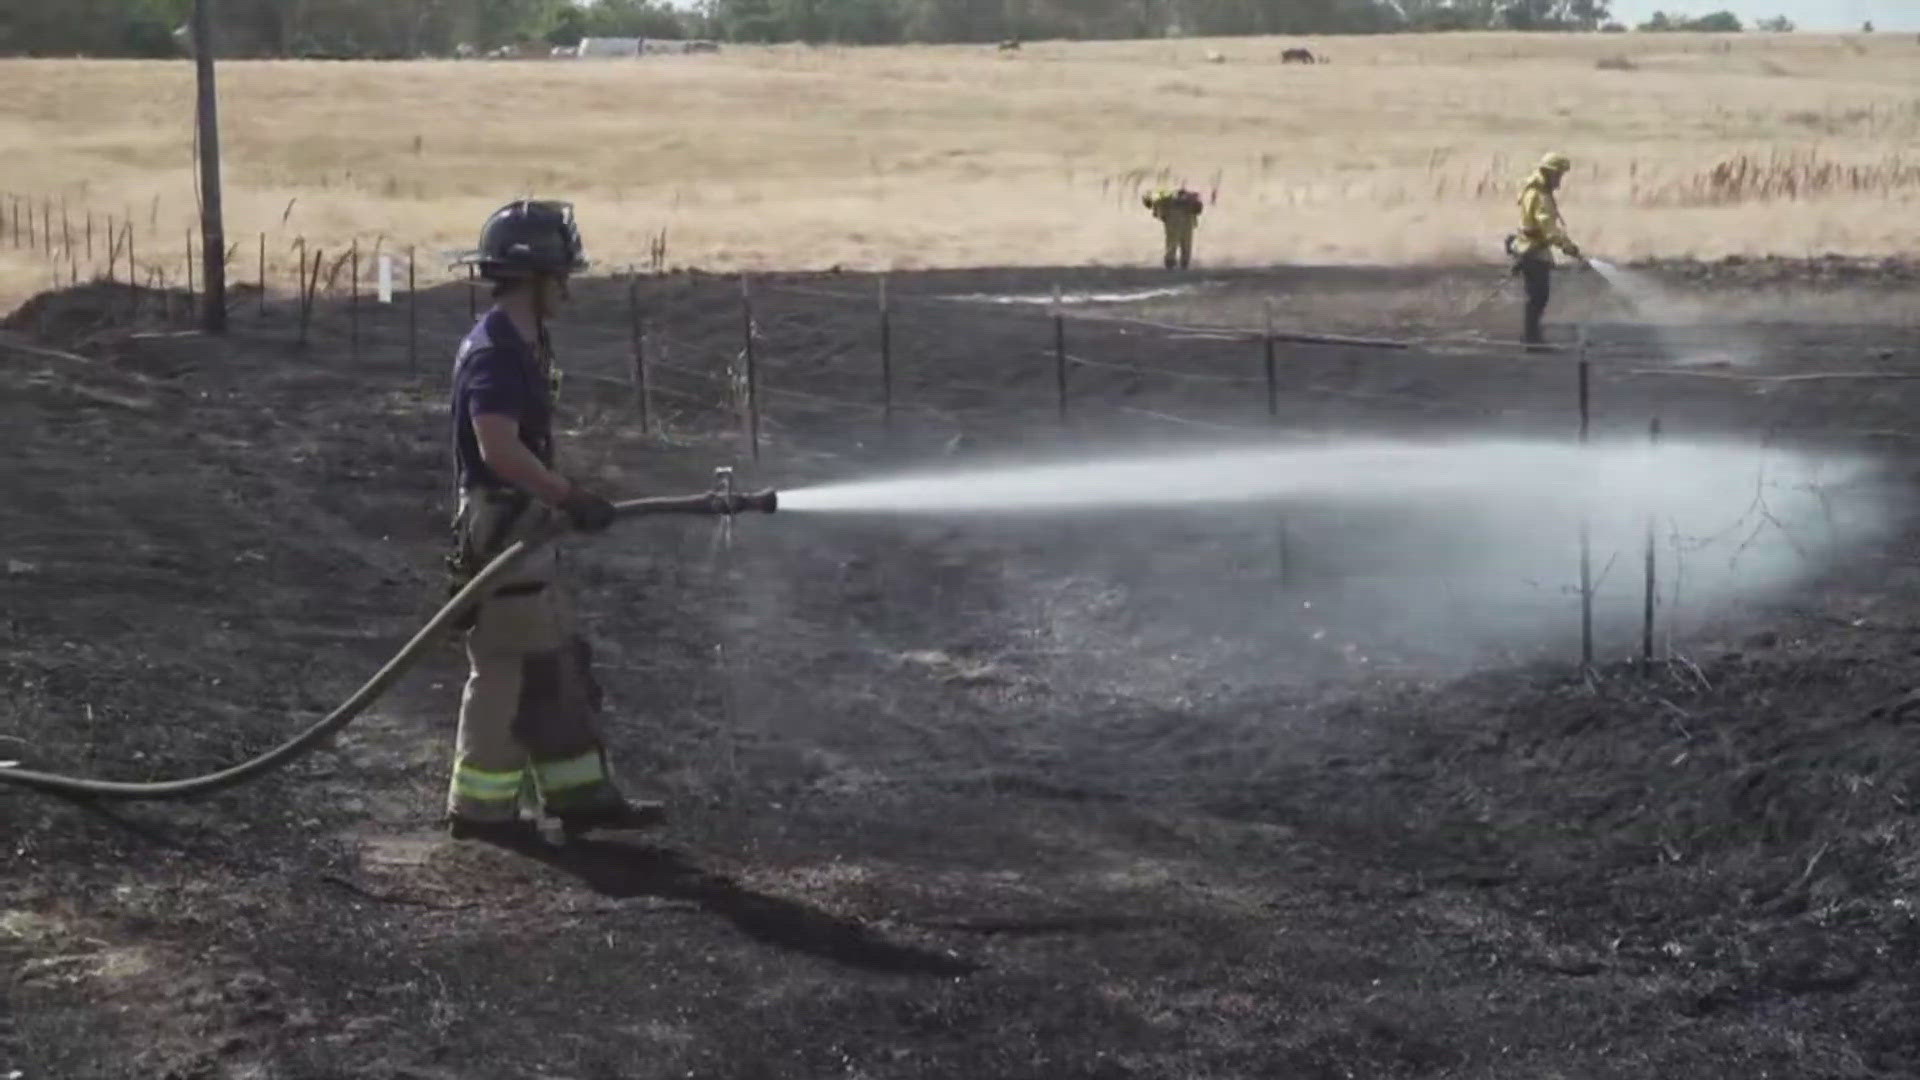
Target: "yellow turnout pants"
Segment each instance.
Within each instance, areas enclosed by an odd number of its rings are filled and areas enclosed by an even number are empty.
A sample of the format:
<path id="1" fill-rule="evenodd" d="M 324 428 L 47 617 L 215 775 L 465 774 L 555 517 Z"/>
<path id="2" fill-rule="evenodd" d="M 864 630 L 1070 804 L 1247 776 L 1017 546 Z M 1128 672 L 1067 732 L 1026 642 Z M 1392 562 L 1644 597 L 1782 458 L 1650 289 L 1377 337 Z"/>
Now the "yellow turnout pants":
<path id="1" fill-rule="evenodd" d="M 553 812 L 618 798 L 597 726 L 598 692 L 589 667 L 590 653 L 557 582 L 557 555 L 551 543 L 525 558 L 478 608 L 465 641 L 470 670 L 463 692 L 448 803 L 449 813 L 474 821 L 514 820 L 526 793 Z M 554 512 L 516 493 L 477 488 L 463 497 L 455 532 L 464 562 L 475 572 L 506 547 L 543 526 Z"/>

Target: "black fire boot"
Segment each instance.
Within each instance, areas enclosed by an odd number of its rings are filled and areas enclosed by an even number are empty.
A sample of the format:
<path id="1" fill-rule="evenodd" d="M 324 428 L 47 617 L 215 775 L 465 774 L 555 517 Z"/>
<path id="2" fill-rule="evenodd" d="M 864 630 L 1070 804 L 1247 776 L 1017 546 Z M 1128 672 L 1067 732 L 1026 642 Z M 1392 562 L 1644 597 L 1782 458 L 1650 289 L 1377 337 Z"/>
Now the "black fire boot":
<path id="1" fill-rule="evenodd" d="M 456 840 L 470 839 L 507 846 L 522 845 L 541 841 L 541 837 L 536 822 L 523 818 L 495 821 L 469 819 L 455 815 L 448 818 L 447 826 L 450 837 Z"/>
<path id="2" fill-rule="evenodd" d="M 556 812 L 554 816 L 559 820 L 563 834 L 569 839 L 581 836 L 590 831 L 633 831 L 649 829 L 665 823 L 666 817 L 664 804 L 647 801 L 630 801 L 623 798 L 615 798 L 602 803 Z"/>
<path id="3" fill-rule="evenodd" d="M 1526 290 L 1526 299 L 1523 338 L 1529 352 L 1548 352 L 1543 326 L 1543 319 L 1550 302 L 1551 292 L 1552 264 L 1544 259 L 1535 257 L 1522 259 L 1519 266 Z"/>

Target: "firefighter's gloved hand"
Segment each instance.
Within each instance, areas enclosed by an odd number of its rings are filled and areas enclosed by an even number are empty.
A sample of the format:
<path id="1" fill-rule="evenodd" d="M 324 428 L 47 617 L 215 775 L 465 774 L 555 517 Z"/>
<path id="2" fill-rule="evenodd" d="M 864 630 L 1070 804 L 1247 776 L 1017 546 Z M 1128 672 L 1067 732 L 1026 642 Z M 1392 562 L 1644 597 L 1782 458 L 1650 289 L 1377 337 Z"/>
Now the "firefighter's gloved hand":
<path id="1" fill-rule="evenodd" d="M 1578 245 L 1570 241 L 1565 244 L 1563 249 L 1568 256 L 1577 260 L 1586 261 Z"/>
<path id="2" fill-rule="evenodd" d="M 618 515 L 613 504 L 604 497 L 576 486 L 572 488 L 558 506 L 575 530 L 587 533 L 595 533 L 603 531 L 610 527 Z"/>

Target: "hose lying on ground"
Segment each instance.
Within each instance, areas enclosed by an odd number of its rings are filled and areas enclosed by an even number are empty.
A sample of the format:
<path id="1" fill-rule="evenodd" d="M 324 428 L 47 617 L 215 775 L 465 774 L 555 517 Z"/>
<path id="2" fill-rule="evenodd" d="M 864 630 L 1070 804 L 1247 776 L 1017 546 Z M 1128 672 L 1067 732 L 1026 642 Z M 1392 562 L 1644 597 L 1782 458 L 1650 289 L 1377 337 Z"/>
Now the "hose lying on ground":
<path id="1" fill-rule="evenodd" d="M 427 622 L 407 644 L 341 705 L 292 739 L 250 760 L 213 773 L 172 781 L 128 782 L 88 779 L 13 768 L 0 768 L 0 783 L 85 800 L 128 801 L 180 799 L 204 795 L 247 782 L 290 764 L 351 723 L 418 662 L 422 654 L 474 607 L 521 559 L 567 531 L 558 518 L 555 524 L 524 540 L 514 543 L 494 559 Z M 719 491 L 697 496 L 641 499 L 619 503 L 614 506 L 619 517 L 659 514 L 731 515 L 746 510 L 774 511 L 777 499 L 773 492 L 741 493 Z"/>

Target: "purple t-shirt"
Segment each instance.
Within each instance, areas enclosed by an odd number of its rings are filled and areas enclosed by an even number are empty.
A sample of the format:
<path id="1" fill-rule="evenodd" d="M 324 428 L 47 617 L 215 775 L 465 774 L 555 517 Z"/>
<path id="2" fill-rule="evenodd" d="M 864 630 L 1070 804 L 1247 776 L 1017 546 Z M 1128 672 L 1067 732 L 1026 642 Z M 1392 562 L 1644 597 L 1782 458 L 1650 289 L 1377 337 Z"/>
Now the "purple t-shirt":
<path id="1" fill-rule="evenodd" d="M 523 339 L 506 313 L 496 308 L 484 314 L 460 346 L 455 362 L 451 398 L 454 449 L 460 488 L 505 485 L 484 462 L 472 424 L 473 416 L 492 414 L 518 419 L 520 439 L 542 463 L 552 466 L 552 410 L 546 380 L 542 377 L 534 350 Z"/>

